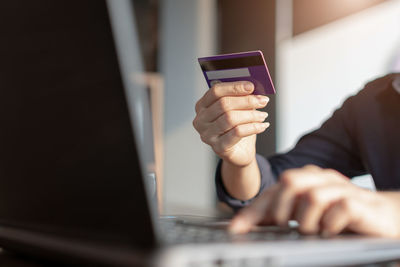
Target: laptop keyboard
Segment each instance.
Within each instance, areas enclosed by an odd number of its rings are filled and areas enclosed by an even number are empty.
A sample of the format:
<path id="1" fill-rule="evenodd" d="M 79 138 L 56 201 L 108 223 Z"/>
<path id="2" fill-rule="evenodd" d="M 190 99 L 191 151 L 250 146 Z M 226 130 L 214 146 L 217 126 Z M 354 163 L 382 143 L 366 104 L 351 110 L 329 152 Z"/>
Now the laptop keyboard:
<path id="1" fill-rule="evenodd" d="M 230 234 L 227 230 L 226 225 L 199 225 L 187 223 L 173 222 L 161 222 L 161 229 L 166 242 L 170 244 L 202 243 L 214 243 L 237 242 L 248 242 L 274 240 L 295 240 L 300 238 L 299 233 L 295 230 L 287 228 L 287 229 L 274 226 L 260 227 L 249 233 L 245 234 Z"/>

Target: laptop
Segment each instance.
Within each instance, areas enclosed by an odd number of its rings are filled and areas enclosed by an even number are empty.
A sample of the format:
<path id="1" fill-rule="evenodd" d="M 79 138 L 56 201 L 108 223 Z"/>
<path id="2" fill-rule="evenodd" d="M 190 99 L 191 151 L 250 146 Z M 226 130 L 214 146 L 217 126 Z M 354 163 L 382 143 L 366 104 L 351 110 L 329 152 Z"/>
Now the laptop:
<path id="1" fill-rule="evenodd" d="M 0 123 L 0 245 L 3 249 L 42 259 L 69 264 L 86 264 L 120 266 L 297 266 L 352 265 L 396 259 L 400 254 L 400 242 L 395 240 L 346 235 L 331 239 L 322 239 L 317 236 L 301 236 L 295 230 L 274 227 L 258 228 L 246 235 L 229 235 L 225 229 L 227 222 L 200 217 L 158 217 L 148 167 L 153 158 L 147 90 L 139 83 L 142 66 L 134 13 L 135 3 L 127 0 L 88 0 L 82 1 L 66 0 L 4 1 L 0 5 Z"/>

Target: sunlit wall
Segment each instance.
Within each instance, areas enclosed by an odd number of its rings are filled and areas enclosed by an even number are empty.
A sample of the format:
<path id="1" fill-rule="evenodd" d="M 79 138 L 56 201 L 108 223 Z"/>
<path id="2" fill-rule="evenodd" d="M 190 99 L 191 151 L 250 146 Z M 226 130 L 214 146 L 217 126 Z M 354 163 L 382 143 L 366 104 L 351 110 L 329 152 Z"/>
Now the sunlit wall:
<path id="1" fill-rule="evenodd" d="M 352 15 L 315 29 L 281 41 L 278 45 L 277 54 L 277 86 L 278 90 L 277 105 L 277 145 L 278 151 L 285 151 L 292 147 L 301 135 L 317 127 L 349 96 L 361 89 L 366 82 L 393 71 L 396 67 L 396 61 L 400 55 L 400 0 L 388 1 Z"/>

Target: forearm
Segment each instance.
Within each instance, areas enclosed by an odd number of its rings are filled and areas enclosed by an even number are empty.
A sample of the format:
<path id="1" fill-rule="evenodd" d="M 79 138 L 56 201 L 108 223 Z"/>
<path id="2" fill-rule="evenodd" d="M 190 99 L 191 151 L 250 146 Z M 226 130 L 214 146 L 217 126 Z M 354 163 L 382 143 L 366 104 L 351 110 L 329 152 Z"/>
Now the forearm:
<path id="1" fill-rule="evenodd" d="M 223 183 L 226 190 L 231 196 L 237 199 L 245 201 L 250 199 L 256 196 L 260 190 L 261 184 L 261 177 L 259 168 L 255 157 L 254 160 L 249 164 L 247 166 L 241 167 L 231 164 L 225 161 L 222 162 L 221 170 L 222 178 Z"/>

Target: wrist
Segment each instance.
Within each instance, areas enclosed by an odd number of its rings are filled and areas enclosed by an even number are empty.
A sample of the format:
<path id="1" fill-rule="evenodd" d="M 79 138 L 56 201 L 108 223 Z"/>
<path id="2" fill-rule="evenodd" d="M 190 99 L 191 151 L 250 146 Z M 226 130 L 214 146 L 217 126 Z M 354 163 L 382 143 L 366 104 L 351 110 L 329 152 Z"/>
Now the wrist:
<path id="1" fill-rule="evenodd" d="M 232 197 L 242 200 L 247 200 L 252 198 L 256 196 L 260 190 L 261 184 L 261 177 L 256 158 L 255 158 L 248 164 L 243 166 L 241 165 L 239 166 L 228 161 L 222 161 L 221 172 L 222 180 L 225 188 Z"/>
<path id="2" fill-rule="evenodd" d="M 255 164 L 257 162 L 255 154 L 251 159 L 238 163 L 234 162 L 229 159 L 222 158 L 223 164 L 232 169 L 242 169 L 250 166 Z"/>

